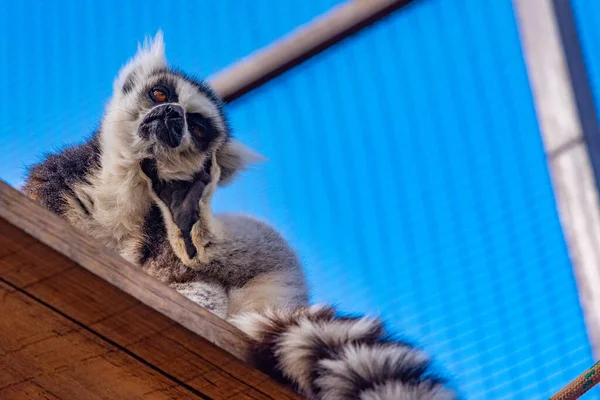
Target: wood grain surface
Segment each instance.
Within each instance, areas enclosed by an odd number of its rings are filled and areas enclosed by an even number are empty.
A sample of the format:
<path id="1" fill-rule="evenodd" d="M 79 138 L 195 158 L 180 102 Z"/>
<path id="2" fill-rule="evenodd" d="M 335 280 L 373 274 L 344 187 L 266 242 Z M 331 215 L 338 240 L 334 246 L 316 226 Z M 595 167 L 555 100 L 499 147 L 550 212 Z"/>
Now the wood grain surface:
<path id="1" fill-rule="evenodd" d="M 287 399 L 299 397 L 242 361 L 249 342 L 240 331 L 151 277 L 74 229 L 61 219 L 24 197 L 21 193 L 0 181 L 0 316 L 0 399 L 19 398 L 39 398 L 130 399 L 134 398 Z"/>

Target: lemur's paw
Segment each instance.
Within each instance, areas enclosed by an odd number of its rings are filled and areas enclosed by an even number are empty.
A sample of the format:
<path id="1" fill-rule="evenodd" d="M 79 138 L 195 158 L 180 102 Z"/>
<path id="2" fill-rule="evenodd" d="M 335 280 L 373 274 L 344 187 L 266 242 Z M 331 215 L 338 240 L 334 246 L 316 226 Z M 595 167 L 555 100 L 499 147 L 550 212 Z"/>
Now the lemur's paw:
<path id="1" fill-rule="evenodd" d="M 181 231 L 183 240 L 184 240 L 187 254 L 191 259 L 195 256 L 197 251 L 191 239 L 191 231 L 193 226 L 200 218 L 200 200 L 205 189 L 211 180 L 211 176 L 203 170 L 199 172 L 189 181 L 180 180 L 164 181 L 159 178 L 156 166 L 156 161 L 152 159 L 144 159 L 141 163 L 141 168 L 144 174 L 150 178 L 151 184 L 151 188 L 159 199 L 168 209 L 172 217 L 173 221 Z"/>

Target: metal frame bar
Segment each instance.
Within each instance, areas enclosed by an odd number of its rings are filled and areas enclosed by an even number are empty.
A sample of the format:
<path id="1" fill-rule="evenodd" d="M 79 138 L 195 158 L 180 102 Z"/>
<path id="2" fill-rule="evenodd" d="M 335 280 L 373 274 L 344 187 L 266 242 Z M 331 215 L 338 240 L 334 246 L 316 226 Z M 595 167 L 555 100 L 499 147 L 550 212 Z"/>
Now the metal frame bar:
<path id="1" fill-rule="evenodd" d="M 533 94 L 536 111 L 547 156 L 561 222 L 569 250 L 590 342 L 595 356 L 600 358 L 600 203 L 598 191 L 600 180 L 600 131 L 573 15 L 569 0 L 512 0 L 517 17 L 523 50 Z"/>
<path id="2" fill-rule="evenodd" d="M 276 77 L 369 25 L 403 6 L 408 4 L 413 0 L 350 0 L 322 15 L 305 25 L 298 28 L 272 44 L 251 54 L 238 62 L 209 78 L 212 86 L 226 102 L 231 102 L 244 94 Z"/>

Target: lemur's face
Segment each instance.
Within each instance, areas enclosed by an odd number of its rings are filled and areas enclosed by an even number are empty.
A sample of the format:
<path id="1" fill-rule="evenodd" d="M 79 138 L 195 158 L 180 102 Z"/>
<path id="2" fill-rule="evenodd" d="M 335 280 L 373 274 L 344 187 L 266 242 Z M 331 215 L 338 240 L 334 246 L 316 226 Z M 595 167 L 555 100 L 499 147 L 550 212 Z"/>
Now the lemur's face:
<path id="1" fill-rule="evenodd" d="M 151 43 L 146 43 L 129 63 L 124 66 L 115 82 L 113 96 L 107 107 L 101 130 L 105 148 L 112 148 L 127 153 L 126 158 L 136 161 L 148 158 L 155 158 L 159 174 L 163 179 L 185 179 L 202 169 L 208 159 L 215 153 L 222 168 L 222 181 L 226 180 L 238 169 L 253 156 L 252 152 L 231 139 L 227 122 L 223 113 L 221 101 L 205 83 L 190 78 L 178 71 L 170 69 L 167 65 L 160 31 Z"/>
<path id="2" fill-rule="evenodd" d="M 133 97 L 129 103 L 133 115 L 138 115 L 137 135 L 157 152 L 190 152 L 203 153 L 219 147 L 229 136 L 227 126 L 221 111 L 220 102 L 205 85 L 195 82 L 167 69 L 155 71 L 136 84 L 134 79 L 125 83 L 124 89 L 124 96 Z"/>

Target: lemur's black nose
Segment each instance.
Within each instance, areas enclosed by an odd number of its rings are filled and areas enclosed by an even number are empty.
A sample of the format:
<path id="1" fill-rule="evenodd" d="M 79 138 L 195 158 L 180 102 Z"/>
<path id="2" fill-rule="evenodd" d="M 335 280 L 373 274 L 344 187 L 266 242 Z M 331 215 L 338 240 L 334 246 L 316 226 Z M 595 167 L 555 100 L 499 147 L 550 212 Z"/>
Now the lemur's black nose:
<path id="1" fill-rule="evenodd" d="M 179 146 L 182 140 L 184 131 L 184 109 L 180 106 L 176 104 L 163 105 L 165 107 L 163 112 L 166 129 L 161 131 L 157 132 L 158 139 L 162 141 L 170 147 L 174 148 Z"/>
<path id="2" fill-rule="evenodd" d="M 165 109 L 165 117 L 170 118 L 183 118 L 184 114 L 183 108 L 181 106 L 175 105 L 167 105 Z"/>
<path id="3" fill-rule="evenodd" d="M 152 135 L 154 135 L 158 141 L 167 146 L 172 148 L 176 148 L 181 144 L 184 135 L 185 113 L 183 107 L 177 104 L 172 103 L 170 104 L 162 104 L 152 108 L 144 118 L 138 130 L 142 136 L 146 138 Z"/>

